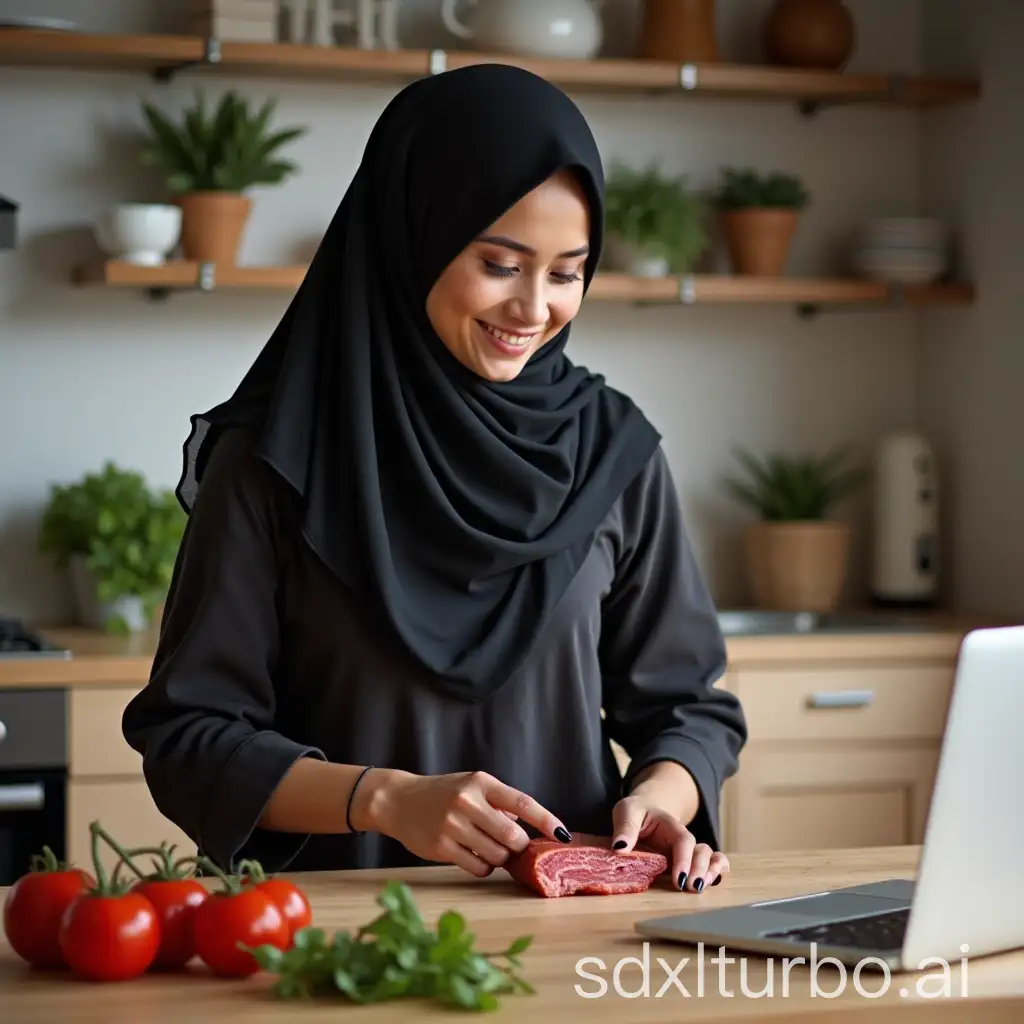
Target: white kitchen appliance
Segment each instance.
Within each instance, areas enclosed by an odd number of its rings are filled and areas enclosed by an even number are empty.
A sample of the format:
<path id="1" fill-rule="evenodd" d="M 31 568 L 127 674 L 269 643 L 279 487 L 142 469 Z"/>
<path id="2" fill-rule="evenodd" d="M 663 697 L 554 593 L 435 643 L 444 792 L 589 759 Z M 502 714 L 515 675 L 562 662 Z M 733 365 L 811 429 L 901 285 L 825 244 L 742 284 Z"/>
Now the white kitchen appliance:
<path id="1" fill-rule="evenodd" d="M 874 482 L 874 535 L 871 589 L 874 602 L 882 606 L 906 608 L 928 607 L 937 599 L 939 579 L 939 484 L 934 451 L 926 439 L 916 433 L 899 433 L 882 440 L 876 455 Z"/>

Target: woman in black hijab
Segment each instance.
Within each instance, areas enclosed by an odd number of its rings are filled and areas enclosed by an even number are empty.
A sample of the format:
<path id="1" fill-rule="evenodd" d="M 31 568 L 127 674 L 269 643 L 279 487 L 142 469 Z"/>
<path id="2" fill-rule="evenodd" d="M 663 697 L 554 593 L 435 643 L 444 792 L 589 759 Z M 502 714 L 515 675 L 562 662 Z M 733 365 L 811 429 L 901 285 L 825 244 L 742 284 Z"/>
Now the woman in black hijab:
<path id="1" fill-rule="evenodd" d="M 629 399 L 565 356 L 570 324 L 593 278 L 603 243 L 603 173 L 596 144 L 580 112 L 560 90 L 521 69 L 489 64 L 415 82 L 391 101 L 370 137 L 362 162 L 290 307 L 232 398 L 193 420 L 178 497 L 191 514 L 167 602 L 151 680 L 124 713 L 123 734 L 140 754 L 156 805 L 220 865 L 255 856 L 270 870 L 395 866 L 444 861 L 484 876 L 536 832 L 568 840 L 567 830 L 610 836 L 625 850 L 641 839 L 667 851 L 679 886 L 696 892 L 729 869 L 719 843 L 719 795 L 747 736 L 737 700 L 714 685 L 726 666 L 722 635 L 687 541 L 659 435 Z M 608 738 L 632 755 L 622 780 Z"/>

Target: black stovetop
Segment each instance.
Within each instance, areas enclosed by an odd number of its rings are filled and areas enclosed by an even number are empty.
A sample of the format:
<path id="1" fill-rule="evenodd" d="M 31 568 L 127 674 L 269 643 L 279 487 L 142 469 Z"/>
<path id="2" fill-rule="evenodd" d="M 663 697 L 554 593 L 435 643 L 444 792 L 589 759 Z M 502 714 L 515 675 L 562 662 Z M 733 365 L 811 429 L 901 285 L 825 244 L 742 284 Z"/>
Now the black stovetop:
<path id="1" fill-rule="evenodd" d="M 69 653 L 47 641 L 42 637 L 24 625 L 19 619 L 0 617 L 0 657 L 65 656 Z"/>

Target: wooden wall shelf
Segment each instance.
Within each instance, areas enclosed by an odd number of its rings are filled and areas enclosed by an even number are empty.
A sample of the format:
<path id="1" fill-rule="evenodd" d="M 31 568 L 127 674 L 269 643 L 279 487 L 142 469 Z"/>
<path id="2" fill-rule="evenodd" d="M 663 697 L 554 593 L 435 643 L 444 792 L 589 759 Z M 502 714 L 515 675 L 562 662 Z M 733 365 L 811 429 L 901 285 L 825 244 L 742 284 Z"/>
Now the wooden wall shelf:
<path id="1" fill-rule="evenodd" d="M 886 103 L 921 107 L 976 100 L 981 92 L 976 80 L 835 73 L 732 64 L 688 64 L 635 60 L 541 60 L 456 51 L 423 50 L 375 51 L 290 44 L 222 43 L 189 36 L 70 33 L 0 28 L 0 66 L 143 72 L 165 80 L 182 71 L 202 70 L 242 75 L 341 81 L 404 81 L 475 63 L 498 61 L 527 68 L 564 87 L 615 92 L 662 92 L 726 98 L 797 102 L 809 113 L 824 103 Z"/>
<path id="2" fill-rule="evenodd" d="M 622 274 L 603 272 L 596 277 L 588 296 L 596 301 L 656 305 L 792 305 L 805 312 L 831 307 L 911 306 L 915 307 L 969 305 L 976 299 L 971 284 L 947 283 L 925 286 L 894 287 L 866 280 L 818 278 L 760 278 L 725 275 L 691 275 L 663 278 L 637 278 Z M 75 270 L 74 281 L 79 286 L 137 289 L 162 298 L 172 292 L 230 290 L 276 291 L 295 292 L 306 273 L 306 266 L 255 267 L 249 266 L 225 267 L 175 260 L 158 267 L 144 267 L 115 260 L 85 265 Z"/>

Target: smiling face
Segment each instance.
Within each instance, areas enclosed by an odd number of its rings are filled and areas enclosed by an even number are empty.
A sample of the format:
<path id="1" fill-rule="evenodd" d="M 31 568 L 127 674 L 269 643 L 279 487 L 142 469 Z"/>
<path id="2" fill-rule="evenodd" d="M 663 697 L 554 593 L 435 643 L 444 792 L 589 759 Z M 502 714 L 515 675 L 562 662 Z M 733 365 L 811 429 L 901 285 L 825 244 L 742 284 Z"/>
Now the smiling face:
<path id="1" fill-rule="evenodd" d="M 573 175 L 561 171 L 526 195 L 478 237 L 443 271 L 427 298 L 427 313 L 437 334 L 456 359 L 480 377 L 497 382 L 514 380 L 535 352 L 557 335 L 579 310 L 583 295 L 583 274 L 589 250 L 590 215 L 585 196 Z"/>

